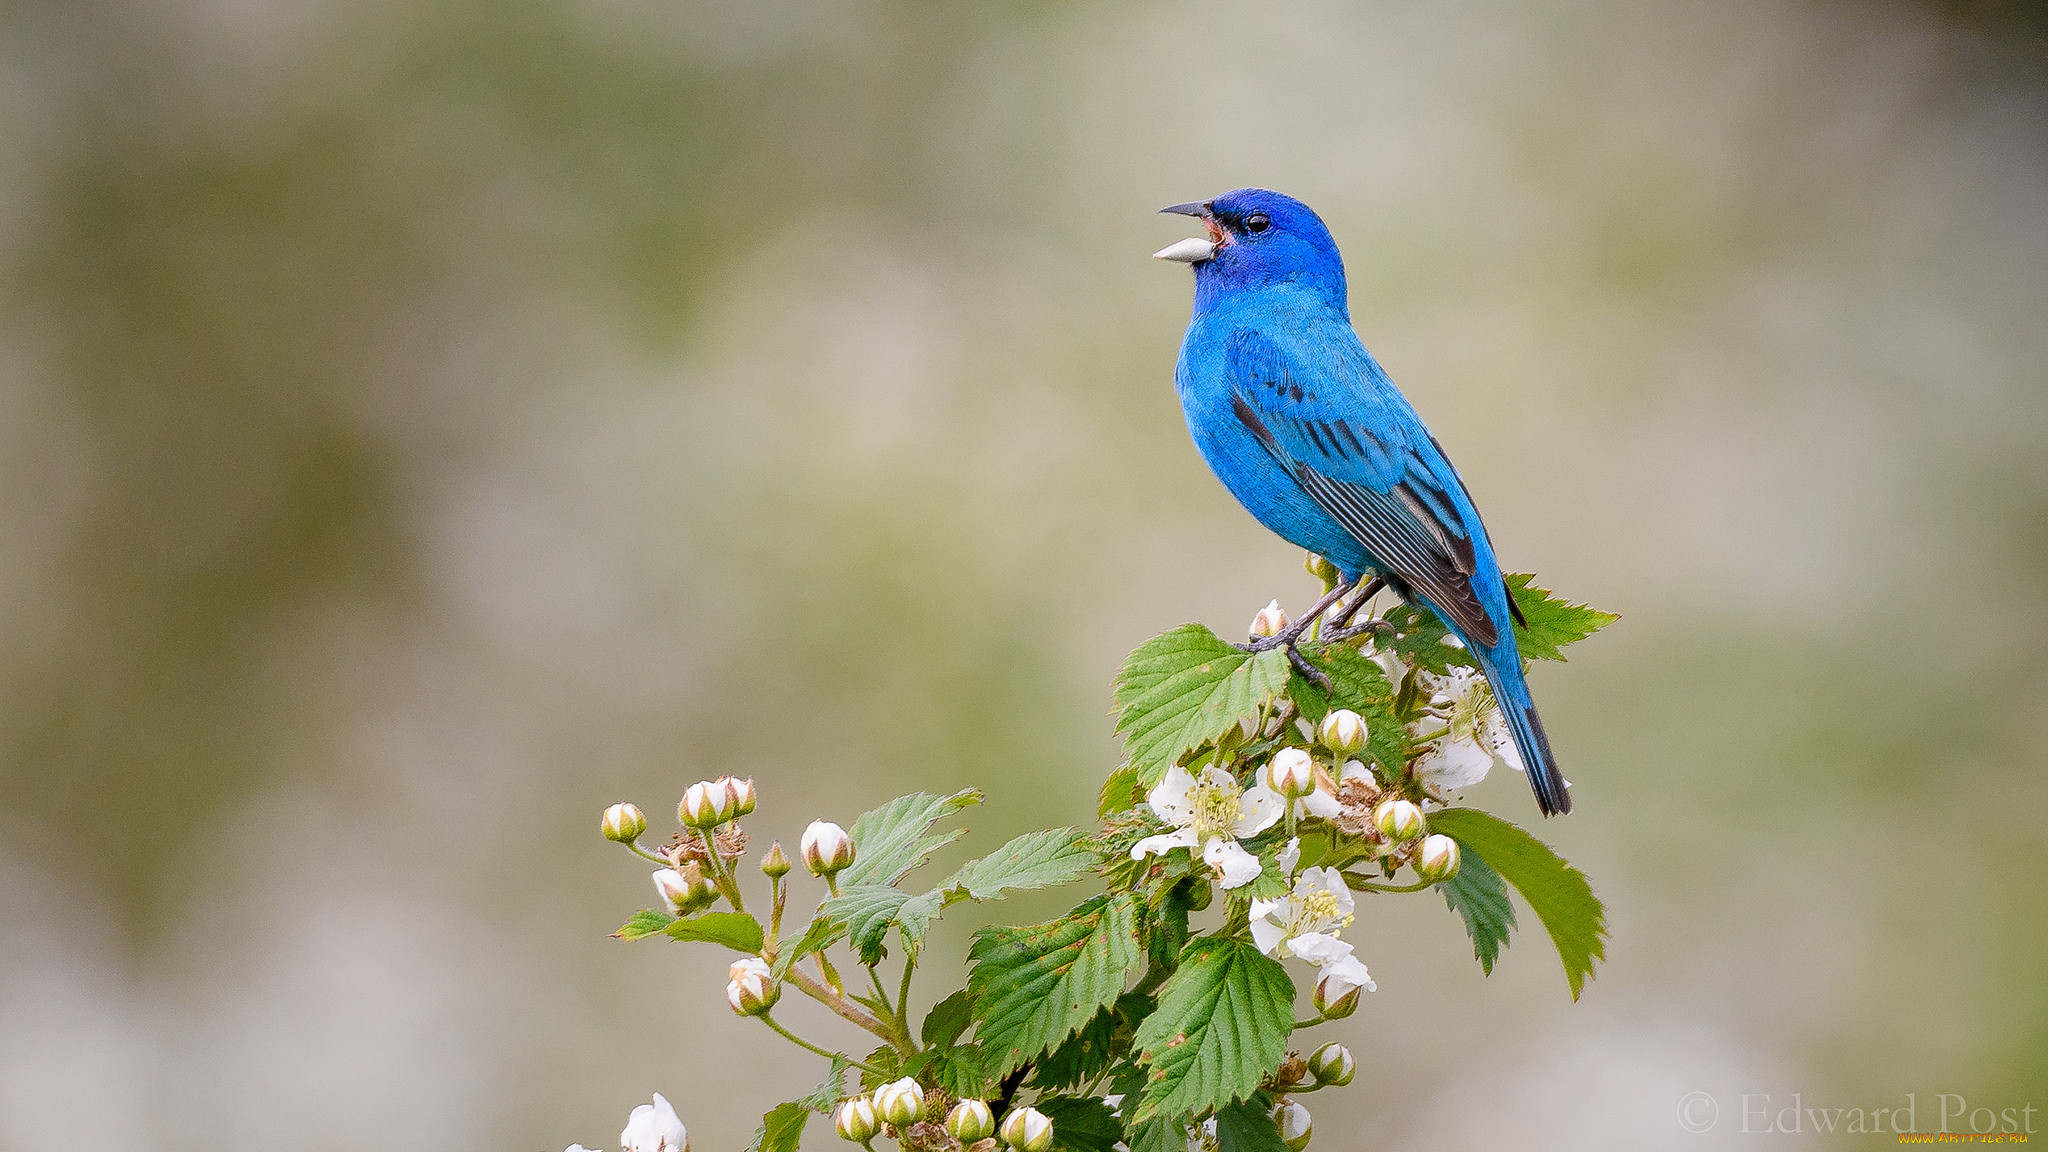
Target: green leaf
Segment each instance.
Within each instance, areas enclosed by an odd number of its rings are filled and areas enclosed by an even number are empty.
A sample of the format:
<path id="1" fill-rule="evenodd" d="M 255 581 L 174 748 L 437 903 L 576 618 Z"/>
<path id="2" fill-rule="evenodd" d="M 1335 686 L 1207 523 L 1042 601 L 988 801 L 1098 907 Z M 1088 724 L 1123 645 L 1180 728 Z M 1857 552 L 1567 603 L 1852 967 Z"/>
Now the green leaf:
<path id="1" fill-rule="evenodd" d="M 1376 640 L 1375 643 L 1386 643 L 1410 665 L 1438 674 L 1446 674 L 1452 666 L 1470 666 L 1471 658 L 1464 648 L 1445 643 L 1450 634 L 1442 622 L 1432 611 L 1403 603 L 1392 607 L 1381 618 L 1396 629 L 1396 638 L 1390 641 Z"/>
<path id="2" fill-rule="evenodd" d="M 783 1103 L 766 1113 L 747 1152 L 797 1152 L 800 1139 L 810 1114 L 802 1105 L 795 1103 Z"/>
<path id="3" fill-rule="evenodd" d="M 989 1059 L 978 1044 L 955 1044 L 951 1047 L 934 1052 L 930 1065 L 934 1082 L 941 1088 L 959 1098 L 986 1098 L 996 1094 L 998 1078 L 989 1067 Z"/>
<path id="4" fill-rule="evenodd" d="M 1519 573 L 1505 577 L 1508 589 L 1526 624 L 1517 628 L 1517 643 L 1520 653 L 1527 658 L 1563 661 L 1561 649 L 1598 631 L 1619 618 L 1616 614 L 1599 611 L 1582 604 L 1574 604 L 1532 584 L 1533 574 Z"/>
<path id="5" fill-rule="evenodd" d="M 1098 816 L 1104 819 L 1135 807 L 1143 797 L 1139 774 L 1135 768 L 1127 764 L 1112 772 L 1106 779 L 1099 793 Z"/>
<path id="6" fill-rule="evenodd" d="M 1098 861 L 1094 852 L 1085 846 L 1085 834 L 1076 829 L 1060 828 L 1026 834 L 1011 841 L 987 856 L 970 862 L 936 888 L 906 901 L 896 915 L 906 940 L 914 947 L 919 946 L 932 918 L 962 899 L 988 900 L 1001 897 L 1006 890 L 1028 890 L 1067 884 L 1093 870 Z"/>
<path id="7" fill-rule="evenodd" d="M 1284 968 L 1250 944 L 1204 936 L 1189 943 L 1176 970 L 1160 991 L 1158 1007 L 1139 1027 L 1133 1043 L 1151 1065 L 1143 1100 L 1133 1118 L 1141 1122 L 1153 1116 L 1206 1112 L 1247 1096 L 1281 1063 L 1292 1028 L 1295 989 Z"/>
<path id="8" fill-rule="evenodd" d="M 933 836 L 927 835 L 933 822 L 982 801 L 982 793 L 969 789 L 944 797 L 918 793 L 897 798 L 860 816 L 849 833 L 855 844 L 855 862 L 837 877 L 842 888 L 848 885 L 893 884 L 914 867 L 924 862 L 933 851 L 963 834 L 960 830 Z"/>
<path id="9" fill-rule="evenodd" d="M 1141 1123 L 1134 1123 L 1127 1130 L 1126 1143 L 1131 1152 L 1185 1152 L 1189 1145 L 1186 1118 L 1161 1116 Z"/>
<path id="10" fill-rule="evenodd" d="M 1505 883 L 1500 876 L 1480 855 L 1476 848 L 1467 848 L 1461 843 L 1461 867 L 1452 878 L 1438 885 L 1449 907 L 1460 915 L 1474 944 L 1475 957 L 1489 976 L 1501 948 L 1506 946 L 1516 921 Z"/>
<path id="11" fill-rule="evenodd" d="M 1053 1122 L 1052 1149 L 1056 1152 L 1112 1152 L 1123 1139 L 1122 1128 L 1109 1106 L 1099 1099 L 1087 1098 L 1041 1097 L 1033 1105 Z"/>
<path id="12" fill-rule="evenodd" d="M 844 1096 L 844 1074 L 853 1065 L 844 1055 L 834 1054 L 828 1075 L 813 1092 L 794 1103 L 812 1112 L 828 1115 Z"/>
<path id="13" fill-rule="evenodd" d="M 1030 1087 L 1043 1090 L 1055 1090 L 1077 1087 L 1089 1081 L 1106 1069 L 1114 1057 L 1112 1049 L 1118 1019 L 1111 1008 L 1103 1008 L 1077 1032 L 1036 1061 Z"/>
<path id="14" fill-rule="evenodd" d="M 1283 651 L 1276 648 L 1255 655 L 1236 649 L 1199 624 L 1187 624 L 1149 640 L 1130 655 L 1116 679 L 1117 731 L 1125 737 L 1130 763 L 1143 785 L 1155 784 L 1182 755 L 1259 710 L 1286 685 L 1291 671 Z"/>
<path id="15" fill-rule="evenodd" d="M 827 947 L 845 931 L 844 924 L 825 914 L 814 918 L 802 936 L 790 945 L 779 945 L 777 958 L 773 968 L 774 977 L 779 980 L 785 976 L 789 969 L 806 957 Z"/>
<path id="16" fill-rule="evenodd" d="M 976 1036 L 999 1076 L 1065 1040 L 1122 992 L 1126 975 L 1144 959 L 1135 931 L 1136 901 L 1127 896 L 1092 898 L 1059 920 L 1028 927 L 995 926 L 977 932 L 970 953 L 971 969 L 968 987 L 978 1021 Z"/>
<path id="17" fill-rule="evenodd" d="M 763 949 L 764 937 L 762 927 L 751 915 L 737 912 L 713 912 L 671 922 L 662 931 L 677 941 L 705 941 L 720 944 L 744 953 L 757 954 Z"/>
<path id="18" fill-rule="evenodd" d="M 668 926 L 677 920 L 674 916 L 652 909 L 641 909 L 633 914 L 619 930 L 612 934 L 614 938 L 631 941 L 662 933 Z"/>
<path id="19" fill-rule="evenodd" d="M 1451 808 L 1429 816 L 1430 830 L 1452 837 L 1461 846 L 1461 855 L 1478 855 L 1520 893 L 1548 930 L 1562 962 L 1574 1001 L 1579 998 L 1585 979 L 1592 975 L 1595 961 L 1605 960 L 1603 938 L 1607 934 L 1602 903 L 1593 894 L 1587 878 L 1523 829 L 1477 809 Z"/>
<path id="20" fill-rule="evenodd" d="M 886 884 L 841 885 L 840 894 L 827 900 L 821 908 L 821 914 L 846 924 L 850 941 L 858 951 L 864 964 L 879 963 L 883 953 L 883 938 L 908 898 L 901 890 Z"/>
<path id="21" fill-rule="evenodd" d="M 1218 1152 L 1287 1152 L 1286 1144 L 1280 1135 L 1276 1121 L 1271 1114 L 1273 1102 L 1267 1092 L 1259 1091 L 1246 1099 L 1218 1109 L 1215 1114 Z"/>
<path id="22" fill-rule="evenodd" d="M 920 1030 L 921 1041 L 927 1047 L 942 1049 L 951 1047 L 973 1022 L 972 1002 L 965 989 L 955 992 L 934 1005 L 926 1015 Z"/>
<path id="23" fill-rule="evenodd" d="M 1328 693 L 1295 671 L 1287 689 L 1299 712 L 1313 724 L 1319 724 L 1331 708 L 1347 708 L 1358 713 L 1366 721 L 1368 734 L 1366 756 L 1391 774 L 1400 775 L 1411 751 L 1409 736 L 1394 710 L 1395 689 L 1379 666 L 1359 649 L 1346 644 L 1316 646 L 1304 655 L 1333 682 Z"/>

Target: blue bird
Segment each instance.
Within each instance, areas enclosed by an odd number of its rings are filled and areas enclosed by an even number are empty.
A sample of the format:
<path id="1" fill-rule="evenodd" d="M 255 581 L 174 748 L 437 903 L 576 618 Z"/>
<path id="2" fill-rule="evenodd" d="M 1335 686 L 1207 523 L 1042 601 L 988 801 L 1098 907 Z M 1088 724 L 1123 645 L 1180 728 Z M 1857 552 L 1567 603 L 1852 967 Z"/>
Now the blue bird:
<path id="1" fill-rule="evenodd" d="M 1343 573 L 1343 584 L 1277 641 L 1291 647 L 1303 628 L 1349 587 L 1374 578 L 1409 602 L 1428 607 L 1464 643 L 1492 687 L 1544 815 L 1569 812 L 1570 800 L 1525 680 L 1513 625 L 1520 620 L 1473 500 L 1440 445 L 1360 341 L 1350 321 L 1342 259 L 1324 222 L 1303 203 L 1274 191 L 1250 188 L 1161 210 L 1201 219 L 1209 237 L 1180 241 L 1155 255 L 1192 264 L 1195 282 L 1194 311 L 1180 351 L 1175 378 L 1191 435 L 1218 479 L 1254 517 L 1280 537 L 1327 557 Z"/>

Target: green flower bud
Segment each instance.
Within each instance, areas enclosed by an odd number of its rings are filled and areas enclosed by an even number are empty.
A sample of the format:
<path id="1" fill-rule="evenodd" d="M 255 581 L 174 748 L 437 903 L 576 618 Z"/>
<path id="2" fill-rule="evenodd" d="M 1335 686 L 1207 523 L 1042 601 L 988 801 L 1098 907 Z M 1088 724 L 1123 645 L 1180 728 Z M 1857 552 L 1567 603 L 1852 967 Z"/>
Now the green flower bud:
<path id="1" fill-rule="evenodd" d="M 1415 860 L 1415 868 L 1422 879 L 1431 882 L 1440 882 L 1450 879 L 1459 871 L 1461 863 L 1460 848 L 1457 842 L 1448 836 L 1433 834 L 1424 839 Z"/>
<path id="2" fill-rule="evenodd" d="M 772 879 L 778 879 L 788 874 L 792 869 L 792 863 L 784 853 L 778 841 L 772 843 L 771 848 L 761 861 L 760 866 L 763 873 Z"/>
<path id="3" fill-rule="evenodd" d="M 1355 1059 L 1348 1049 L 1340 1043 L 1332 1041 L 1323 1045 L 1312 1053 L 1308 1061 L 1308 1071 L 1318 1086 L 1345 1086 L 1352 1082 L 1355 1074 Z"/>
<path id="4" fill-rule="evenodd" d="M 622 843 L 632 843 L 647 829 L 647 821 L 642 811 L 630 802 L 611 805 L 605 812 L 601 823 L 603 834 L 609 840 Z"/>
<path id="5" fill-rule="evenodd" d="M 1363 989 L 1357 984 L 1326 974 L 1316 981 L 1312 994 L 1312 1003 L 1320 1016 L 1326 1019 L 1342 1019 L 1350 1016 L 1356 1011 Z"/>
<path id="6" fill-rule="evenodd" d="M 1020 1152 L 1044 1152 L 1051 1147 L 1053 1136 L 1053 1124 L 1049 1118 L 1034 1108 L 1026 1107 L 1011 1110 L 1005 1117 L 1000 1128 L 999 1135 L 1004 1144 Z"/>
<path id="7" fill-rule="evenodd" d="M 906 1077 L 875 1089 L 874 1104 L 876 1113 L 881 1120 L 900 1129 L 918 1122 L 922 1116 L 924 1104 L 924 1091 L 914 1078 Z"/>
<path id="8" fill-rule="evenodd" d="M 728 1000 L 735 1013 L 744 1016 L 758 1015 L 771 1009 L 779 998 L 779 986 L 773 981 L 770 966 L 759 957 L 749 957 L 733 963 L 729 969 Z"/>
<path id="9" fill-rule="evenodd" d="M 734 796 L 721 782 L 708 781 L 695 783 L 688 788 L 678 808 L 678 820 L 686 827 L 702 830 L 709 830 L 731 819 Z"/>
<path id="10" fill-rule="evenodd" d="M 1342 580 L 1341 574 L 1335 565 L 1321 554 L 1311 551 L 1305 555 L 1304 567 L 1307 572 L 1322 581 L 1326 589 L 1333 588 Z"/>
<path id="11" fill-rule="evenodd" d="M 836 1131 L 841 1138 L 851 1142 L 865 1144 L 876 1136 L 880 1128 L 880 1123 L 869 1097 L 861 1096 L 846 1100 L 836 1112 L 834 1122 Z"/>
<path id="12" fill-rule="evenodd" d="M 1357 713 L 1348 709 L 1335 709 L 1328 714 L 1320 725 L 1319 734 L 1321 741 L 1326 747 L 1339 754 L 1339 758 L 1362 750 L 1367 746 L 1368 728 L 1363 718 Z"/>
<path id="13" fill-rule="evenodd" d="M 677 916 L 685 915 L 708 906 L 717 899 L 716 889 L 705 879 L 700 865 L 692 861 L 681 870 L 661 869 L 653 873 L 653 883 L 669 910 Z"/>
<path id="14" fill-rule="evenodd" d="M 1405 799 L 1395 798 L 1383 802 L 1374 810 L 1373 821 L 1380 831 L 1390 842 L 1404 842 L 1422 834 L 1425 829 L 1424 815 L 1419 806 Z"/>
<path id="15" fill-rule="evenodd" d="M 948 1133 L 964 1147 L 989 1138 L 995 1133 L 995 1122 L 990 1108 L 983 1100 L 967 1099 L 959 1102 L 948 1115 L 945 1126 Z"/>
<path id="16" fill-rule="evenodd" d="M 1312 758 L 1304 749 L 1289 747 L 1280 750 L 1271 757 L 1264 769 L 1263 780 L 1267 787 L 1290 800 L 1300 799 L 1317 790 Z"/>
<path id="17" fill-rule="evenodd" d="M 732 799 L 731 816 L 738 817 L 750 814 L 756 809 L 757 797 L 755 785 L 752 776 L 742 780 L 724 776 L 719 782 L 724 785 Z"/>
<path id="18" fill-rule="evenodd" d="M 1308 1110 L 1297 1101 L 1290 1101 L 1276 1108 L 1275 1118 L 1282 1141 L 1291 1152 L 1300 1152 L 1308 1146 L 1312 1133 L 1312 1121 Z"/>

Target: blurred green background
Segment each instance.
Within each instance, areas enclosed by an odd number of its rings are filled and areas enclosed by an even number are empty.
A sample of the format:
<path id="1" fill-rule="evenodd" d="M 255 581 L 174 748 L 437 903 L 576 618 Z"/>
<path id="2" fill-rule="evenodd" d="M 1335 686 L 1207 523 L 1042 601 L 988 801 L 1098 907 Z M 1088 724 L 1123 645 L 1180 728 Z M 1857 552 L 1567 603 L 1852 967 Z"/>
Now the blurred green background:
<path id="1" fill-rule="evenodd" d="M 631 1105 L 665 1092 L 705 1152 L 742 1147 L 763 1108 L 815 1083 L 820 1069 L 726 1011 L 715 951 L 605 939 L 651 893 L 645 868 L 597 838 L 599 810 L 626 797 L 665 817 L 688 782 L 724 771 L 758 777 L 760 842 L 915 788 L 986 788 L 965 852 L 1034 825 L 1089 822 L 1096 783 L 1116 761 L 1106 686 L 1125 650 L 1184 619 L 1234 631 L 1270 596 L 1305 605 L 1311 581 L 1211 480 L 1183 430 L 1170 372 L 1191 295 L 1185 269 L 1145 258 L 1188 230 L 1156 207 L 1256 182 L 1316 205 L 1345 248 L 1358 327 L 1461 464 L 1508 566 L 1625 618 L 1534 682 L 1579 808 L 1541 831 L 1593 877 L 1612 912 L 1611 960 L 1575 1006 L 1542 938 L 1524 932 L 1488 980 L 1433 897 L 1369 907 L 1354 933 L 1381 986 L 1344 1033 L 1364 1059 L 1355 1087 L 1310 1098 L 1325 1149 L 1861 1147 L 1888 1139 L 1740 1134 L 1744 1093 L 1817 1107 L 1981 1106 L 2048 1109 L 2048 775 L 2048 22 L 2035 5 L 1865 3 L 919 3 L 884 0 L 23 1 L 0 9 L 0 1149 L 611 1149 Z M 1533 822 L 1524 783 L 1503 773 L 1473 799 Z M 1684 1132 L 1674 1110 L 1695 1090 L 1720 1102 L 1712 1132 Z M 972 917 L 956 912 L 931 963 L 957 964 Z M 789 1009 L 802 1031 L 851 1045 L 829 1017 Z"/>

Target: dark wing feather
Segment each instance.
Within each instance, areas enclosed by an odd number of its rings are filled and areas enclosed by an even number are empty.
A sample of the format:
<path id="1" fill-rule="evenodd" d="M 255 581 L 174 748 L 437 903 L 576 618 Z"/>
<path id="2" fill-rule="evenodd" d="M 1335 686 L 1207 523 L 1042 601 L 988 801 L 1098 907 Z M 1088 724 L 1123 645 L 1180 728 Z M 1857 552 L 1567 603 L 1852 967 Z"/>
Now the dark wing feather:
<path id="1" fill-rule="evenodd" d="M 1477 567 L 1473 541 L 1452 497 L 1413 445 L 1395 432 L 1376 431 L 1320 395 L 1313 382 L 1305 381 L 1271 341 L 1248 328 L 1232 334 L 1227 345 L 1235 416 L 1300 486 L 1326 512 L 1388 569 L 1383 574 L 1423 595 L 1472 641 L 1489 648 L 1498 641 L 1498 630 L 1474 592 L 1471 579 Z"/>

